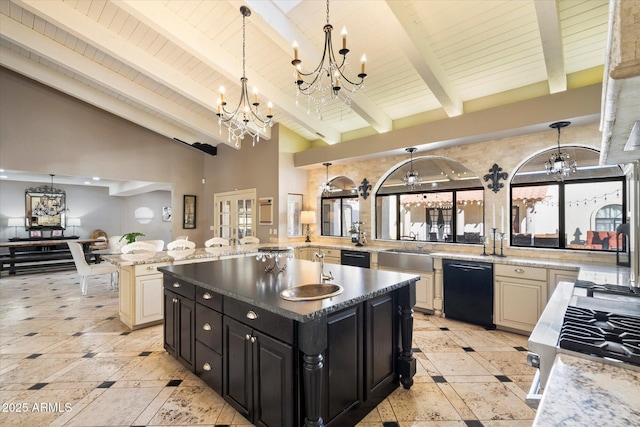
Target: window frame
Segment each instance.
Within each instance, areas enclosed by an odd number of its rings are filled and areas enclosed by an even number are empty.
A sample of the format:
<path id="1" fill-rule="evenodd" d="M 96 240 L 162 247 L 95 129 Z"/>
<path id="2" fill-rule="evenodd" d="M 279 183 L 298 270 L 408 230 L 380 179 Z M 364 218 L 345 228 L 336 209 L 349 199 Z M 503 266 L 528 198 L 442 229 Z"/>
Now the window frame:
<path id="1" fill-rule="evenodd" d="M 320 201 L 321 209 L 320 216 L 321 220 L 320 229 L 320 235 L 324 237 L 349 237 L 350 225 L 346 230 L 342 228 L 345 224 L 344 211 L 344 205 L 343 203 L 345 199 L 354 200 L 358 203 L 359 201 L 359 197 L 356 193 L 351 195 L 326 196 L 322 196 Z M 340 222 L 339 220 L 340 227 L 339 234 L 324 234 L 325 205 L 324 200 L 340 200 Z"/>

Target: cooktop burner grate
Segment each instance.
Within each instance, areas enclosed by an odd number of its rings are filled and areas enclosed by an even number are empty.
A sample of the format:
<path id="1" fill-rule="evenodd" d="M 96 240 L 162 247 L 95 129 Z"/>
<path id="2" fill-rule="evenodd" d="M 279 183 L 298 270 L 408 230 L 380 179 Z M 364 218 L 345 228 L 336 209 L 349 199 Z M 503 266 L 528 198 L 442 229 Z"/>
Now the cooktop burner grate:
<path id="1" fill-rule="evenodd" d="M 629 316 L 605 312 L 587 308 L 568 306 L 560 335 L 559 344 L 561 348 L 595 356 L 618 360 L 640 366 L 640 317 Z"/>

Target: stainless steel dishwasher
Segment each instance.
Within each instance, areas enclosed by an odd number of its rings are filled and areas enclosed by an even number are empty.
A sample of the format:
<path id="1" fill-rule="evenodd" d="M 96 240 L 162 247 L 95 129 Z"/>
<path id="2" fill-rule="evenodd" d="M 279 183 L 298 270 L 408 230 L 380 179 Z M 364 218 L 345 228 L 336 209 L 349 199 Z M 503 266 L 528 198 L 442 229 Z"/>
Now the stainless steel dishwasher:
<path id="1" fill-rule="evenodd" d="M 443 259 L 443 286 L 444 312 L 446 317 L 480 325 L 492 329 L 496 327 L 493 321 L 493 301 L 494 297 L 493 284 L 493 265 L 489 263 Z"/>

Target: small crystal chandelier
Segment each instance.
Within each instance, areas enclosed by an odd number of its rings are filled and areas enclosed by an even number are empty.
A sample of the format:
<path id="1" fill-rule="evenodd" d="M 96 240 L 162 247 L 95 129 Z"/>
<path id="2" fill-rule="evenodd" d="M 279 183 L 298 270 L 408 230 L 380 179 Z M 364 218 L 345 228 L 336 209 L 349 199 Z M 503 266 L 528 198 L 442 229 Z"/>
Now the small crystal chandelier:
<path id="1" fill-rule="evenodd" d="M 331 191 L 332 186 L 330 185 L 329 176 L 329 167 L 333 164 L 329 163 L 323 163 L 323 164 L 326 168 L 326 179 L 324 183 L 320 186 L 320 190 L 321 190 L 323 196 L 328 196 Z"/>
<path id="2" fill-rule="evenodd" d="M 366 55 L 362 55 L 360 72 L 357 76 L 359 80 L 346 76 L 346 56 L 350 51 L 347 47 L 347 34 L 345 26 L 341 32 L 342 38 L 342 48 L 338 51 L 342 58 L 340 63 L 336 59 L 333 49 L 331 34 L 333 27 L 329 22 L 329 0 L 326 1 L 326 24 L 323 28 L 325 35 L 324 48 L 321 60 L 317 67 L 308 73 L 303 70 L 298 54 L 298 46 L 295 40 L 293 44 L 294 58 L 291 63 L 294 67 L 294 79 L 296 86 L 296 105 L 300 94 L 307 95 L 309 104 L 315 106 L 318 117 L 322 119 L 322 111 L 335 100 L 340 99 L 349 108 L 356 93 L 364 87 L 364 79 L 368 76 L 365 72 Z"/>
<path id="3" fill-rule="evenodd" d="M 64 204 L 62 201 L 62 195 L 54 194 L 60 191 L 53 188 L 53 180 L 54 174 L 50 174 L 51 178 L 51 186 L 49 187 L 45 185 L 41 187 L 43 190 L 44 195 L 40 199 L 37 204 L 32 210 L 32 214 L 39 216 L 56 216 L 66 211 Z"/>
<path id="4" fill-rule="evenodd" d="M 561 128 L 567 127 L 572 122 L 566 121 L 561 121 L 550 124 L 549 127 L 557 129 L 558 133 L 558 141 L 557 139 L 558 152 L 552 154 L 549 160 L 545 162 L 546 174 L 555 176 L 556 180 L 561 181 L 571 173 L 575 173 L 577 169 L 577 164 L 575 160 L 571 160 L 569 153 L 562 153 L 560 150 L 560 138 Z"/>
<path id="5" fill-rule="evenodd" d="M 246 35 L 246 26 L 245 22 L 246 18 L 251 15 L 251 10 L 245 6 L 241 6 L 240 11 L 243 17 L 242 66 L 241 89 L 241 95 L 240 100 L 235 110 L 227 110 L 224 98 L 224 87 L 220 87 L 220 98 L 218 99 L 217 108 L 218 123 L 221 132 L 223 126 L 228 127 L 229 137 L 229 142 L 233 141 L 238 148 L 241 141 L 247 135 L 252 137 L 254 147 L 256 142 L 260 140 L 260 132 L 265 132 L 267 126 L 272 127 L 272 103 L 268 102 L 268 110 L 266 118 L 261 117 L 258 109 L 259 105 L 257 87 L 253 91 L 253 99 L 251 102 L 247 86 L 247 79 L 245 71 L 246 53 L 245 55 Z"/>
<path id="6" fill-rule="evenodd" d="M 411 156 L 410 161 L 410 169 L 403 178 L 404 185 L 409 187 L 409 190 L 413 190 L 417 187 L 421 186 L 421 182 L 419 177 L 418 172 L 413 169 L 412 157 L 413 153 L 418 150 L 414 146 L 409 148 L 405 149 Z"/>

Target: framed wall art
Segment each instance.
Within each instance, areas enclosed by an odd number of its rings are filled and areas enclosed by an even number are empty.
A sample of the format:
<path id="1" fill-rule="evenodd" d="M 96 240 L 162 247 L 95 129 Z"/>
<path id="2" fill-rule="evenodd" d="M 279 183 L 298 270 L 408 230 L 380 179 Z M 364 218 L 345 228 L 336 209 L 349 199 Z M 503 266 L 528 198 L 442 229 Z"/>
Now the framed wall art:
<path id="1" fill-rule="evenodd" d="M 183 223 L 183 229 L 196 229 L 196 195 L 184 195 L 184 200 Z"/>

